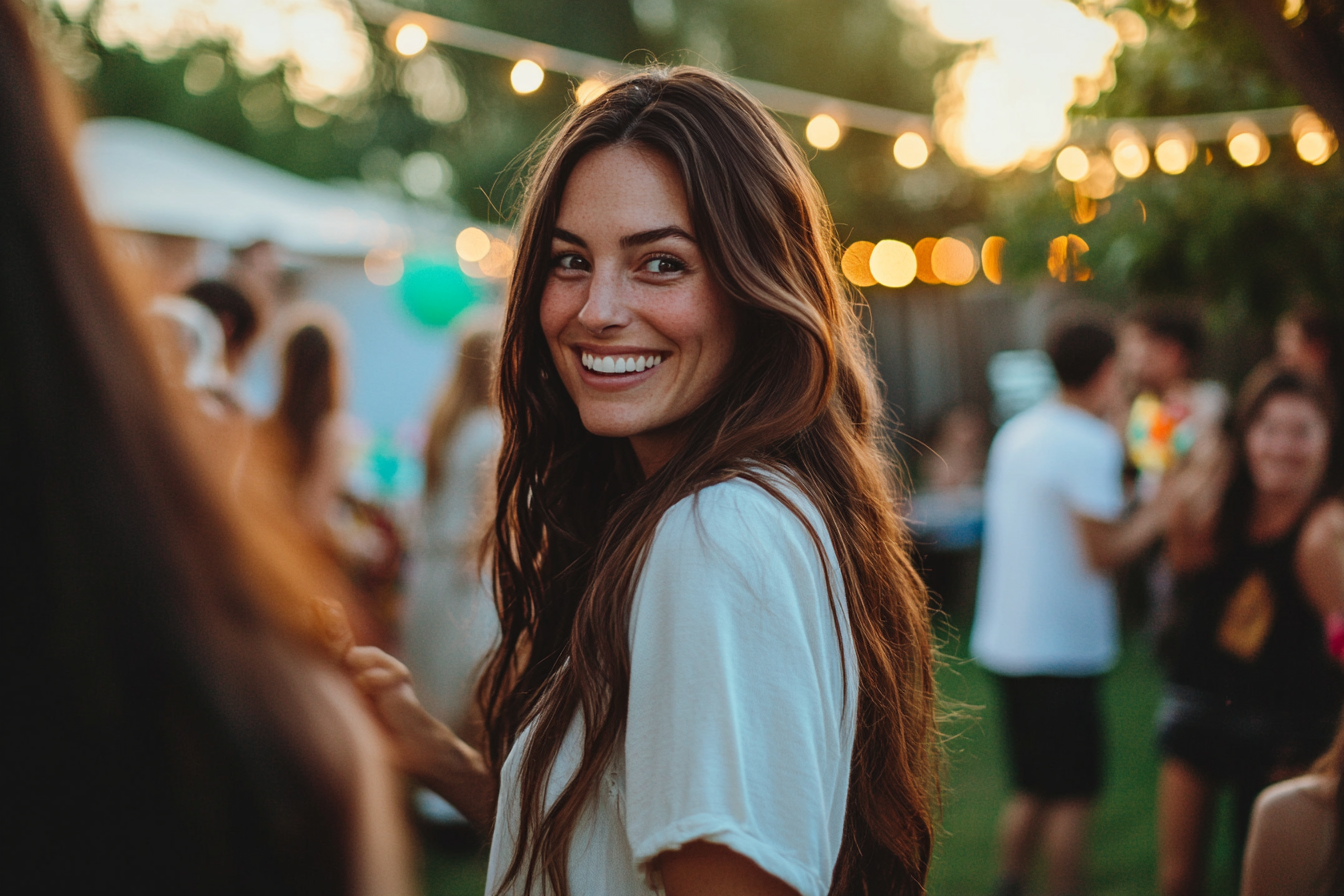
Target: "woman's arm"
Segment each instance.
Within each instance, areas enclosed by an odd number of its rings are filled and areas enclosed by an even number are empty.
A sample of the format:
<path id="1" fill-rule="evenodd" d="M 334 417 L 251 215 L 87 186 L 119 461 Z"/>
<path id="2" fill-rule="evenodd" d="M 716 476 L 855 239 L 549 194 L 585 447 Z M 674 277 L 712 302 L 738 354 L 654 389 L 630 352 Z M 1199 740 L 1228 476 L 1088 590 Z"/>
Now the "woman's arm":
<path id="1" fill-rule="evenodd" d="M 724 846 L 704 841 L 694 841 L 676 850 L 661 854 L 658 861 L 665 893 L 669 896 L 798 896 L 797 892 L 780 880 L 764 871 L 752 861 Z"/>
<path id="2" fill-rule="evenodd" d="M 1252 815 L 1243 863 L 1241 896 L 1309 896 L 1319 892 L 1330 863 L 1332 849 L 1334 782 L 1315 774 L 1282 782 L 1267 789 L 1257 799 Z"/>
<path id="3" fill-rule="evenodd" d="M 346 656 L 346 663 L 356 685 L 370 700 L 389 735 L 403 769 L 453 805 L 479 828 L 488 830 L 494 819 L 497 785 L 481 754 L 425 710 L 414 693 L 411 676 L 404 664 L 376 647 L 352 647 Z"/>
<path id="4" fill-rule="evenodd" d="M 1304 526 L 1295 557 L 1296 574 L 1304 592 L 1323 619 L 1335 614 L 1344 613 L 1344 503 L 1337 499 L 1329 499 L 1313 512 Z"/>

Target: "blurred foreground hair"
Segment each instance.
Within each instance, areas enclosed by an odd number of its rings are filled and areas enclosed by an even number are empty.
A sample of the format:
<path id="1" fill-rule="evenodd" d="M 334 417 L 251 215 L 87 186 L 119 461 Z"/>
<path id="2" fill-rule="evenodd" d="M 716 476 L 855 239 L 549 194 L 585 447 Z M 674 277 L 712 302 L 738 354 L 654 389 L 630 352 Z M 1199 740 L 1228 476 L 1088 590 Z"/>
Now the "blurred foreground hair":
<path id="1" fill-rule="evenodd" d="M 316 635 L 304 643 L 306 611 L 320 605 L 313 592 L 330 579 L 278 516 L 266 523 L 226 496 L 226 474 L 205 450 L 207 423 L 189 396 L 164 383 L 142 328 L 147 318 L 114 274 L 83 205 L 68 159 L 76 120 L 69 95 L 39 57 L 21 0 L 0 0 L 0 349 L 0 493 L 3 497 L 4 644 L 8 757 L 1 773 L 10 827 L 0 879 L 6 892 L 271 893 L 341 894 L 369 888 L 359 859 L 362 813 L 371 810 L 369 757 L 378 755 L 376 736 L 334 671 L 321 659 Z M 394 854 L 398 819 L 387 818 Z M 394 874 L 383 891 L 406 889 Z"/>
<path id="2" fill-rule="evenodd" d="M 494 559 L 503 638 L 482 683 L 491 762 L 498 769 L 522 727 L 533 725 L 522 763 L 519 846 L 506 876 L 531 893 L 543 880 L 555 894 L 567 895 L 567 860 L 576 825 L 621 739 L 630 684 L 629 627 L 635 582 L 660 518 L 678 501 L 718 482 L 742 476 L 789 505 L 771 475 L 792 480 L 821 511 L 840 563 L 859 673 L 857 723 L 843 840 L 831 887 L 835 894 L 923 894 L 932 842 L 931 802 L 935 785 L 933 668 L 925 590 L 908 557 L 909 540 L 897 512 L 898 490 L 881 443 L 880 402 L 858 319 L 837 273 L 838 243 L 825 201 L 800 151 L 759 103 L 724 79 L 692 67 L 639 71 L 615 82 L 590 104 L 575 107 L 534 168 L 522 210 L 518 259 L 510 289 L 499 376 L 505 438 L 499 467 Z M 539 305 L 551 265 L 551 240 L 567 180 L 579 161 L 596 149 L 625 145 L 659 153 L 680 172 L 698 245 L 715 281 L 734 305 L 741 323 L 731 371 L 720 391 L 691 417 L 687 442 L 661 470 L 646 480 L 628 442 L 587 433 L 558 373 L 540 325 Z M 575 776 L 551 806 L 542 805 L 549 772 L 576 713 L 582 713 L 583 755 Z"/>

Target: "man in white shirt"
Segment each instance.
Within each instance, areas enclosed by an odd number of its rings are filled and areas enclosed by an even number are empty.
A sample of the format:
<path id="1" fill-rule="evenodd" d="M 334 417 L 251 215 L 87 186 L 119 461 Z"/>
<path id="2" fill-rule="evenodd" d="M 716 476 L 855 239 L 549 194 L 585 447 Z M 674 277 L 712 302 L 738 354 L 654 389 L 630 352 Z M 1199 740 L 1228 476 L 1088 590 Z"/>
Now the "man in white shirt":
<path id="1" fill-rule="evenodd" d="M 1112 331 L 1105 323 L 1075 319 L 1054 326 L 1046 346 L 1061 383 L 1060 394 L 1008 420 L 993 441 L 986 471 L 984 549 L 971 647 L 974 658 L 999 679 L 1015 792 L 1000 816 L 1002 895 L 1020 895 L 1039 840 L 1047 862 L 1051 896 L 1078 892 L 1091 807 L 1101 785 L 1103 741 L 1098 699 L 1100 677 L 1114 665 L 1119 646 L 1114 588 L 1108 572 L 1134 558 L 1162 533 L 1167 501 L 1156 499 L 1122 522 L 1124 448 L 1118 433 L 1105 421 L 1121 398 Z"/>

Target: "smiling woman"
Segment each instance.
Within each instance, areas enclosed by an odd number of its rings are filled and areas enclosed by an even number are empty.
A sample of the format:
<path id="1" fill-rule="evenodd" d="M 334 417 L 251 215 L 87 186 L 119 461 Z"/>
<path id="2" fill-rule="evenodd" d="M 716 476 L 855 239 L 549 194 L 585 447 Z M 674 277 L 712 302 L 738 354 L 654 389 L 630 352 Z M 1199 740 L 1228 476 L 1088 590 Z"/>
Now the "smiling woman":
<path id="1" fill-rule="evenodd" d="M 415 774 L 484 822 L 498 781 L 489 876 L 491 894 L 732 894 L 922 893 L 931 849 L 930 799 L 934 786 L 932 657 L 924 590 L 908 559 L 895 482 L 882 450 L 880 406 L 858 323 L 837 273 L 838 243 L 822 197 L 801 153 L 764 108 L 725 80 L 693 67 L 634 72 L 574 111 L 543 154 L 528 187 L 502 350 L 499 391 L 505 427 L 492 546 L 502 637 L 479 690 L 489 741 L 483 758 L 419 711 L 402 667 L 367 650 L 352 657 Z"/>

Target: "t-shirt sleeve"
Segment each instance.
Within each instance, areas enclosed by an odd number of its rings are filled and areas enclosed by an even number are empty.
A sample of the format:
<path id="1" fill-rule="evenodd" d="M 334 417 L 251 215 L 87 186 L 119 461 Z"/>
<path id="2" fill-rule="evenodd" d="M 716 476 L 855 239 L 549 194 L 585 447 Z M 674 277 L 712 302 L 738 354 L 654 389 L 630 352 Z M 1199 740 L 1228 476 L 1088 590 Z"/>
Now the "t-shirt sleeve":
<path id="1" fill-rule="evenodd" d="M 735 484 L 708 489 L 673 508 L 661 521 L 638 586 L 632 624 L 632 664 L 625 752 L 627 789 L 626 827 L 636 866 L 647 874 L 652 858 L 698 839 L 725 845 L 804 894 L 826 894 L 839 846 L 836 819 L 842 817 L 852 742 L 852 680 L 842 670 L 853 649 L 846 643 L 843 656 L 817 547 L 793 513 L 757 487 Z M 842 583 L 833 583 L 842 609 Z"/>
<path id="2" fill-rule="evenodd" d="M 1056 447 L 1058 451 L 1056 470 L 1066 506 L 1076 514 L 1098 520 L 1109 521 L 1119 517 L 1124 507 L 1123 480 L 1124 448 L 1119 436 L 1106 429 L 1097 428 Z"/>

